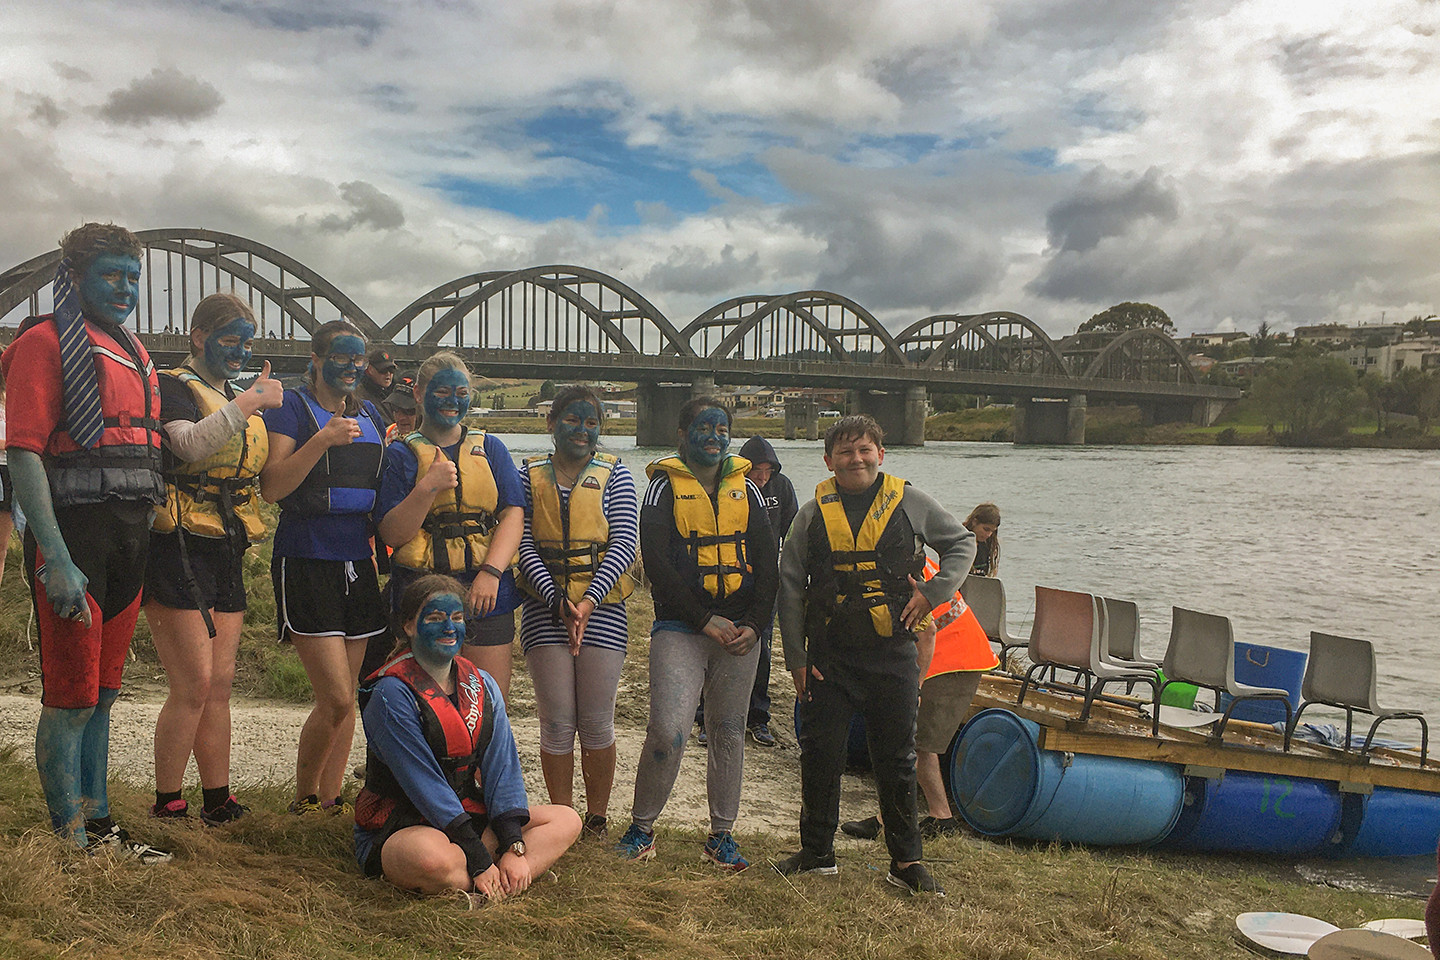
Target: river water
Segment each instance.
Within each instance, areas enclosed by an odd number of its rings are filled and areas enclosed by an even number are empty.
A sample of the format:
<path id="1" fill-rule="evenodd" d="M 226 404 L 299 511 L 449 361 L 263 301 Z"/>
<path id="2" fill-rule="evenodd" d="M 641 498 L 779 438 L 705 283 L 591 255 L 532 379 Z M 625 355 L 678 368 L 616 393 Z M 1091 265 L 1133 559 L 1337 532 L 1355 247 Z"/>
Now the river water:
<path id="1" fill-rule="evenodd" d="M 1237 639 L 1307 651 L 1311 629 L 1366 639 L 1377 646 L 1380 703 L 1419 709 L 1440 717 L 1440 615 L 1440 455 L 1433 451 L 1299 450 L 1258 447 L 1018 447 L 1007 444 L 932 442 L 921 448 L 892 448 L 883 468 L 912 481 L 962 518 L 978 502 L 993 500 L 1002 510 L 1000 578 L 1006 586 L 1011 634 L 1028 636 L 1037 583 L 1136 601 L 1141 612 L 1141 650 L 1159 659 L 1168 640 L 1172 604 L 1231 617 Z M 772 441 L 803 503 L 826 475 L 820 442 Z M 639 476 L 645 462 L 668 451 L 634 447 L 633 438 L 615 437 L 605 441 Z M 502 435 L 516 457 L 548 451 L 549 436 Z M 1411 724 L 1396 722 L 1381 735 L 1408 739 Z"/>

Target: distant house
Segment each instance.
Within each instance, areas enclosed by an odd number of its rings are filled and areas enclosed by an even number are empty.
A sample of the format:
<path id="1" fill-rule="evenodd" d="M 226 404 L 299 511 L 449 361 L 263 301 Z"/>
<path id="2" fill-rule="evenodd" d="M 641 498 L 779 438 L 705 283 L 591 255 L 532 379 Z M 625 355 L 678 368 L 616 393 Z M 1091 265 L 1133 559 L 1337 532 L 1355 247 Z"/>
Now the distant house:
<path id="1" fill-rule="evenodd" d="M 1342 357 L 1357 371 L 1389 380 L 1406 368 L 1426 371 L 1440 369 L 1440 339 L 1428 338 L 1387 344 L 1376 347 L 1357 345 L 1337 354 Z"/>
<path id="2" fill-rule="evenodd" d="M 1226 332 L 1202 333 L 1193 334 L 1178 341 L 1182 348 L 1188 350 L 1198 350 L 1209 347 L 1224 346 L 1234 342 L 1251 339 L 1251 335 L 1242 331 L 1224 331 Z"/>
<path id="3" fill-rule="evenodd" d="M 1242 358 L 1221 362 L 1217 365 L 1227 373 L 1237 377 L 1252 377 L 1266 365 L 1276 359 L 1272 356 L 1252 357 Z"/>
<path id="4" fill-rule="evenodd" d="M 1404 331 L 1404 324 L 1385 323 L 1350 326 L 1339 323 L 1316 324 L 1295 327 L 1294 336 L 1296 343 L 1308 343 L 1328 342 L 1343 343 L 1350 342 L 1361 343 L 1377 340 L 1386 343 L 1393 343 L 1400 340 Z"/>

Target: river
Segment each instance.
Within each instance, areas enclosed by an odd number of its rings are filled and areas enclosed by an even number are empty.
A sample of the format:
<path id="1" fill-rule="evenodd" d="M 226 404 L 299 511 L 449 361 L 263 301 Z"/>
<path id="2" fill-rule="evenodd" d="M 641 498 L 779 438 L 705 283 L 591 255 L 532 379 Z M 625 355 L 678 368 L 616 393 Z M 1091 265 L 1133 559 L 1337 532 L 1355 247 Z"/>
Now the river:
<path id="1" fill-rule="evenodd" d="M 1006 586 L 1011 634 L 1028 635 L 1037 584 L 1133 600 L 1141 609 L 1141 650 L 1159 659 L 1168 640 L 1172 604 L 1231 617 L 1237 639 L 1305 651 L 1311 629 L 1371 640 L 1378 650 L 1380 702 L 1437 713 L 1436 602 L 1440 597 L 1440 455 L 1433 451 L 1284 449 L 1260 447 L 1018 447 L 1007 444 L 932 442 L 921 448 L 893 448 L 883 468 L 904 477 L 962 517 L 978 502 L 993 500 L 1002 510 L 1000 578 Z M 818 441 L 772 441 L 803 503 L 827 474 Z M 633 438 L 616 436 L 605 441 L 638 475 L 649 460 L 668 451 L 635 448 Z M 517 458 L 549 449 L 548 435 L 501 435 Z M 1410 724 L 1395 722 L 1383 735 L 1411 737 Z"/>

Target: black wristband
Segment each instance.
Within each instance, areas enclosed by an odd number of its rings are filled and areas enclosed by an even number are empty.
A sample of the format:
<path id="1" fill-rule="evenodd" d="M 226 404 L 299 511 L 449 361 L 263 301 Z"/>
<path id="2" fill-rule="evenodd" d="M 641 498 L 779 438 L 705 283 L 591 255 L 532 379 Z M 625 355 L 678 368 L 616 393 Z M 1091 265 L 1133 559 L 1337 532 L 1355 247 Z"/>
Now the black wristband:
<path id="1" fill-rule="evenodd" d="M 460 847 L 465 856 L 467 872 L 472 878 L 488 870 L 494 861 L 481 839 L 468 815 L 461 815 L 467 817 L 462 822 L 459 817 L 444 831 L 451 842 Z"/>
<path id="2" fill-rule="evenodd" d="M 503 577 L 503 571 L 496 567 L 488 563 L 483 563 L 478 567 L 479 572 L 490 574 L 498 580 Z"/>

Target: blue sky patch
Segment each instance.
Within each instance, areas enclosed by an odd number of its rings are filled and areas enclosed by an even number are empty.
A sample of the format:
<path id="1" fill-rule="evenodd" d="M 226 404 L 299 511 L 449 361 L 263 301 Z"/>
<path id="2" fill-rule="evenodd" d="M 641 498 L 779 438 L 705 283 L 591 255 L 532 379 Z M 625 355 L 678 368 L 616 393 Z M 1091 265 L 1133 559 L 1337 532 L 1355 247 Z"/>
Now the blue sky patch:
<path id="1" fill-rule="evenodd" d="M 521 184 L 503 184 L 456 176 L 440 178 L 430 184 L 462 204 L 500 210 L 531 221 L 588 218 L 597 205 L 605 207 L 605 221 L 614 226 L 634 226 L 642 222 L 642 208 L 654 211 L 660 206 L 679 216 L 701 213 L 727 199 L 708 189 L 693 173 L 708 174 L 720 190 L 765 203 L 785 202 L 789 197 L 763 164 L 747 157 L 715 163 L 653 145 L 631 146 L 608 113 L 552 110 L 526 123 L 521 138 L 506 137 L 503 131 L 489 131 L 491 141 L 525 140 L 540 158 L 565 161 L 570 174 L 537 178 Z"/>

